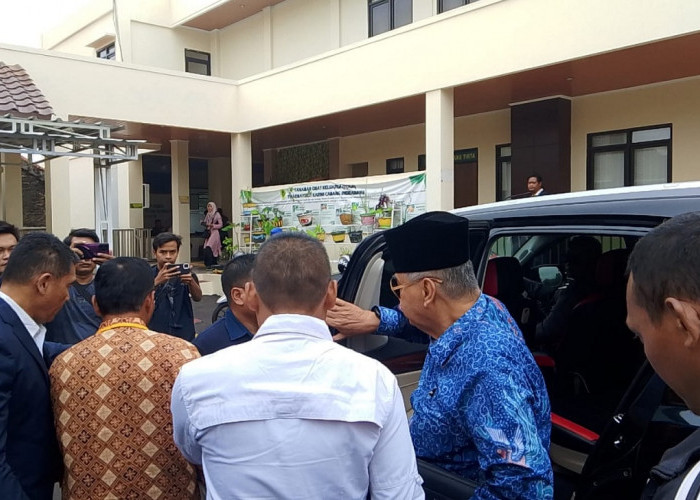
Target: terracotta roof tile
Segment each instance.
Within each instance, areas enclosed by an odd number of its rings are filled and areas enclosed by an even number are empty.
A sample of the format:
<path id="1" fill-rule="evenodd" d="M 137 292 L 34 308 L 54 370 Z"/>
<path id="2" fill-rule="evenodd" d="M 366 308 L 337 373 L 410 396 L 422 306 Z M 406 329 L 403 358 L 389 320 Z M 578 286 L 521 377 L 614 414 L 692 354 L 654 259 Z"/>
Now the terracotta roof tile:
<path id="1" fill-rule="evenodd" d="M 51 119 L 53 112 L 51 105 L 36 86 L 27 73 L 20 65 L 7 65 L 0 61 L 0 115 L 9 114 L 14 117 L 34 117 L 44 119 Z"/>

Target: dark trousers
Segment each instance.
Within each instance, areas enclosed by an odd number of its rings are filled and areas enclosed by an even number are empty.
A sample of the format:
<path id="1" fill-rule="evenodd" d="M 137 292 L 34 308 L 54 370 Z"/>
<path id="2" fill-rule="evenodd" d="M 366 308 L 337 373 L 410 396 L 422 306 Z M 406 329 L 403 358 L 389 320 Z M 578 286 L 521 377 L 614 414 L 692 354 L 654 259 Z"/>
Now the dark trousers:
<path id="1" fill-rule="evenodd" d="M 203 251 L 204 257 L 204 261 L 205 267 L 211 267 L 217 263 L 217 258 L 213 256 L 213 254 L 211 248 L 207 247 L 205 247 Z"/>

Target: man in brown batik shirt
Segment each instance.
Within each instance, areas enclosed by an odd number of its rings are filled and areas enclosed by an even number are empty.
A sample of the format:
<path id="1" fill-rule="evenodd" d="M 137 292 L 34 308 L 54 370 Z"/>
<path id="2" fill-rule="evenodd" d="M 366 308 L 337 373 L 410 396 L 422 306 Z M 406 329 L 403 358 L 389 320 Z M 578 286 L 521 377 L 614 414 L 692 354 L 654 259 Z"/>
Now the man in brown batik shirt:
<path id="1" fill-rule="evenodd" d="M 146 326 L 154 308 L 153 281 L 149 266 L 141 259 L 121 257 L 110 261 L 101 266 L 95 277 L 95 309 L 104 318 L 97 333 L 73 346 L 57 357 L 50 369 L 51 391 L 57 434 L 64 461 L 62 487 L 64 499 L 132 498 L 137 499 L 199 499 L 195 469 L 182 457 L 173 442 L 170 406 L 171 388 L 182 364 L 199 357 L 197 349 L 188 342 L 173 336 L 149 331 Z"/>

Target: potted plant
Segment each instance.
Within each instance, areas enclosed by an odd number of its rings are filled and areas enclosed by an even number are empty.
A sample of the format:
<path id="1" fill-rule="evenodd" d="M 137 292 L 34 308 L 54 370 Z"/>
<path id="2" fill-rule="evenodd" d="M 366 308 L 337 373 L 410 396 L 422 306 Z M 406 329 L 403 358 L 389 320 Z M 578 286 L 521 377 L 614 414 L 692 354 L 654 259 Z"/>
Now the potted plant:
<path id="1" fill-rule="evenodd" d="M 381 194 L 375 209 L 378 213 L 377 222 L 379 228 L 387 228 L 391 227 L 392 223 L 393 208 L 391 206 L 391 201 L 387 194 Z"/>
<path id="2" fill-rule="evenodd" d="M 358 243 L 362 240 L 363 234 L 362 236 L 362 231 L 360 230 L 355 229 L 348 232 L 348 235 L 351 243 Z"/>
<path id="3" fill-rule="evenodd" d="M 345 241 L 346 235 L 346 231 L 332 231 L 331 234 L 332 238 L 335 243 L 344 243 Z"/>
<path id="4" fill-rule="evenodd" d="M 232 234 L 225 237 L 222 241 L 222 247 L 221 254 L 224 261 L 228 261 L 232 257 L 234 252 L 239 249 L 238 235 L 236 231 L 230 231 L 241 224 L 234 223 L 230 223 L 220 230 L 227 234 Z M 236 235 L 236 244 L 234 244 L 234 240 L 232 235 Z"/>
<path id="5" fill-rule="evenodd" d="M 379 228 L 390 228 L 392 225 L 392 212 L 383 212 L 377 219 L 377 223 Z"/>
<path id="6" fill-rule="evenodd" d="M 309 235 L 317 238 L 317 239 L 322 242 L 326 240 L 325 239 L 326 234 L 324 228 L 319 224 L 318 223 L 315 227 L 306 231 Z"/>
<path id="7" fill-rule="evenodd" d="M 297 214 L 298 221 L 301 226 L 310 226 L 313 222 L 313 215 L 309 212 L 308 211 L 303 213 Z"/>
<path id="8" fill-rule="evenodd" d="M 362 225 L 371 226 L 373 226 L 375 222 L 375 212 L 372 210 L 365 210 L 360 216 Z"/>
<path id="9" fill-rule="evenodd" d="M 261 223 L 264 231 L 266 226 L 270 229 L 273 227 L 282 227 L 283 221 L 283 212 L 275 207 L 264 207 L 259 213 Z M 269 235 L 269 231 L 265 231 L 268 235 Z"/>
<path id="10" fill-rule="evenodd" d="M 256 207 L 256 204 L 252 202 L 252 190 L 241 189 L 240 194 L 241 202 L 245 213 L 245 209 L 251 210 Z"/>

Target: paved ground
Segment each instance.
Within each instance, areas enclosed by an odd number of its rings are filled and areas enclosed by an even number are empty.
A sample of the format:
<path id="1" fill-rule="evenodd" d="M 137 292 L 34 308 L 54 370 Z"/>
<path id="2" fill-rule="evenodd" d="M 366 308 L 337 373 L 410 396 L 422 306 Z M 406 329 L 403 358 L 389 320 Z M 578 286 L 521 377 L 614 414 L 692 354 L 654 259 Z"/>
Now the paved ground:
<path id="1" fill-rule="evenodd" d="M 193 308 L 195 320 L 195 329 L 198 334 L 211 325 L 211 317 L 216 305 L 216 300 L 220 297 L 217 295 L 203 295 L 201 302 L 193 302 Z"/>

